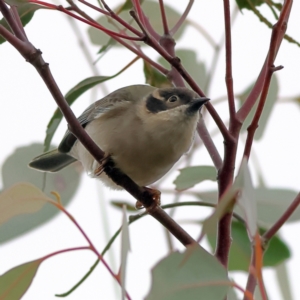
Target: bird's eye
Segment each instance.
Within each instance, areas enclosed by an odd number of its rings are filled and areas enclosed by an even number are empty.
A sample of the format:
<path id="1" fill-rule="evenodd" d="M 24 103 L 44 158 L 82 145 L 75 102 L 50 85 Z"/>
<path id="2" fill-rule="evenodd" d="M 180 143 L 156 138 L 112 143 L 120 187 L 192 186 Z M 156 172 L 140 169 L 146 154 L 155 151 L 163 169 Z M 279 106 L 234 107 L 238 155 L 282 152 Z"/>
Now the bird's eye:
<path id="1" fill-rule="evenodd" d="M 174 95 L 172 96 L 168 99 L 168 102 L 176 102 L 178 99 L 178 97 Z"/>

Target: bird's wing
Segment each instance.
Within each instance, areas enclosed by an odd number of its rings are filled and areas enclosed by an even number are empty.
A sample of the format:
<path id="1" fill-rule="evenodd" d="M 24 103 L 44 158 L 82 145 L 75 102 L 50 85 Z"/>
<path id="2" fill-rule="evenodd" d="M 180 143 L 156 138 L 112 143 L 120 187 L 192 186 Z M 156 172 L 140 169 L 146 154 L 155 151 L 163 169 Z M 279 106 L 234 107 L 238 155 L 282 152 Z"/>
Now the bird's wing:
<path id="1" fill-rule="evenodd" d="M 114 92 L 99 100 L 90 105 L 78 118 L 79 123 L 84 127 L 102 114 L 117 106 L 122 103 L 131 101 L 135 101 L 145 94 L 150 93 L 154 88 L 150 86 L 144 85 L 136 85 L 134 86 L 127 87 L 114 91 Z M 62 153 L 67 153 L 70 151 L 77 139 L 69 130 L 67 130 L 57 150 Z"/>

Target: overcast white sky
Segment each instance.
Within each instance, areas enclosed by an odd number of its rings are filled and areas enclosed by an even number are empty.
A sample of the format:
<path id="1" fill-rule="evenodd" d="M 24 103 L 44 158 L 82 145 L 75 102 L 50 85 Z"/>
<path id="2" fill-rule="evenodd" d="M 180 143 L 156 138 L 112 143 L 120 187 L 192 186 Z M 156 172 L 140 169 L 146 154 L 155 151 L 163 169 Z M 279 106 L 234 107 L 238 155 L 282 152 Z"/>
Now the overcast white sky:
<path id="1" fill-rule="evenodd" d="M 0 165 L 18 146 L 25 146 L 35 142 L 43 142 L 46 126 L 57 106 L 36 71 L 7 43 L 0 46 L 0 97 L 2 105 L 0 112 Z M 264 138 L 254 146 L 267 186 L 277 188 L 287 188 L 298 191 L 300 186 L 299 178 L 300 162 L 299 157 L 300 149 L 299 130 L 300 126 L 299 105 L 291 103 L 277 105 L 272 113 Z M 25 29 L 32 44 L 42 50 L 44 58 L 49 63 L 54 76 L 63 93 L 85 78 L 93 75 L 79 46 L 73 30 L 62 13 L 42 10 L 37 12 L 30 24 Z M 100 251 L 104 248 L 107 238 L 105 231 L 109 230 L 111 236 L 120 225 L 122 220 L 121 212 L 106 204 L 110 200 L 128 200 L 134 203 L 130 195 L 123 192 L 113 192 L 83 175 L 78 192 L 72 202 L 67 208 L 79 222 Z M 0 274 L 17 265 L 40 257 L 63 248 L 85 245 L 85 242 L 79 233 L 65 216 L 60 215 L 31 233 L 0 246 L 1 255 Z M 241 92 L 256 78 L 264 60 L 269 45 L 270 31 L 265 25 L 259 22 L 252 12 L 244 11 L 243 15 L 239 14 L 233 28 L 233 73 L 235 92 Z M 158 260 L 167 254 L 167 247 L 164 232 L 156 221 L 148 216 L 130 227 L 132 250 L 129 256 L 127 288 L 133 299 L 142 299 L 147 293 L 150 285 L 149 270 Z M 60 255 L 50 259 L 42 264 L 32 285 L 23 299 L 55 299 L 54 294 L 65 292 L 87 271 L 95 259 L 94 255 L 86 251 Z M 278 73 L 280 86 L 280 97 L 300 95 L 299 79 L 300 59 L 300 48 L 284 41 L 276 61 L 276 65 L 283 65 L 284 69 Z M 119 299 L 112 284 L 113 280 L 103 266 L 99 266 L 88 280 L 67 299 L 90 299 Z M 196 1 L 189 17 L 207 29 L 217 43 L 223 34 L 223 24 L 222 1 Z M 288 263 L 288 270 L 292 285 L 294 299 L 300 299 L 298 267 L 300 263 L 299 222 L 285 226 L 281 231 L 281 236 L 291 247 L 293 257 Z M 97 65 L 101 75 L 112 75 L 128 63 L 135 56 L 122 49 L 116 49 L 107 54 Z M 197 50 L 199 60 L 204 61 L 209 67 L 212 56 L 212 49 L 194 29 L 189 29 L 178 43 L 179 48 L 191 48 Z M 123 86 L 145 82 L 142 70 L 142 62 L 138 61 L 132 68 L 105 85 L 106 91 L 112 91 Z M 224 78 L 224 51 L 222 51 L 214 80 L 208 96 L 213 100 L 226 94 Z M 287 33 L 300 42 L 299 2 L 295 1 Z M 96 93 L 87 93 L 72 107 L 78 116 L 90 102 L 100 98 L 103 93 L 99 88 Z M 273 271 L 265 271 L 268 292 L 272 300 L 281 299 Z M 198 218 L 208 214 L 209 210 L 200 208 L 192 209 L 184 208 L 175 217 L 179 219 Z M 193 161 L 193 165 L 212 164 L 206 151 L 202 149 Z M 107 257 L 114 270 L 118 269 L 120 257 L 120 243 L 118 239 L 113 248 L 114 263 Z M 188 1 L 169 1 L 164 1 L 171 4 L 181 12 Z M 54 143 L 58 144 L 66 128 L 64 121 L 54 138 Z M 199 232 L 199 226 L 183 225 L 195 238 Z M 227 117 L 226 105 L 215 106 L 225 121 Z M 166 181 L 165 186 L 171 188 L 177 173 L 173 172 Z M 242 273 L 235 277 L 243 287 L 246 278 Z M 99 47 L 91 45 L 90 50 L 94 60 Z M 222 152 L 222 139 L 216 135 L 215 142 Z M 211 131 L 215 129 L 215 123 L 208 117 L 207 122 Z M 210 183 L 203 183 L 199 188 L 206 189 L 215 187 Z M 165 204 L 173 199 L 164 194 L 161 201 Z M 87 26 L 79 24 L 81 33 L 86 36 Z M 106 1 L 112 8 L 119 1 Z M 104 217 L 108 219 L 108 229 L 103 226 Z M 175 242 L 178 249 L 184 249 L 179 243 Z M 271 18 L 270 11 L 262 10 Z M 254 183 L 257 181 L 253 171 Z M 148 52 L 156 57 L 152 51 Z"/>

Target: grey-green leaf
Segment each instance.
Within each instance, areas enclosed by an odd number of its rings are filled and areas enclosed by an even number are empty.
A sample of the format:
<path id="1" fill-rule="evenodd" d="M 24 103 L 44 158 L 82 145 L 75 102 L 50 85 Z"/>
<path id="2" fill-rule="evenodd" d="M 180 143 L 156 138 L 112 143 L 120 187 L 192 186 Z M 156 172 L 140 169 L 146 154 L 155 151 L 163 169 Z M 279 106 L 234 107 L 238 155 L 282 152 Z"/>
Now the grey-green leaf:
<path id="1" fill-rule="evenodd" d="M 216 169 L 214 167 L 210 166 L 194 166 L 192 167 L 187 167 L 180 170 L 180 174 L 178 176 L 174 181 L 177 190 L 182 190 L 190 188 L 199 183 L 205 180 L 207 180 L 216 181 L 217 177 Z"/>
<path id="2" fill-rule="evenodd" d="M 232 284 L 228 278 L 225 270 L 215 257 L 207 252 L 197 244 L 187 247 L 186 251 L 183 253 L 176 252 L 171 254 L 158 263 L 152 270 L 152 281 L 150 293 L 146 298 L 146 300 L 178 300 L 187 299 L 191 300 L 224 299 L 228 291 L 228 287 Z"/>
<path id="3" fill-rule="evenodd" d="M 194 80 L 200 85 L 198 86 L 204 87 L 206 82 L 207 77 L 205 64 L 202 62 L 197 58 L 197 54 L 194 50 L 186 49 L 176 49 L 176 54 L 180 59 L 184 67 L 189 73 Z M 161 57 L 157 61 L 168 69 L 170 67 L 168 62 Z"/>
<path id="4" fill-rule="evenodd" d="M 116 74 L 112 76 L 96 76 L 90 77 L 80 82 L 69 91 L 66 93 L 65 98 L 69 105 L 72 105 L 76 99 L 82 95 L 85 92 L 92 88 L 96 85 L 113 78 L 119 74 Z M 47 126 L 46 135 L 44 142 L 44 152 L 48 151 L 53 137 L 63 117 L 63 116 L 59 108 L 57 108 Z"/>
<path id="5" fill-rule="evenodd" d="M 42 261 L 40 260 L 36 260 L 18 266 L 8 271 L 0 276 L 0 299 L 6 300 L 17 300 L 21 299 L 30 286 L 39 266 Z"/>
<path id="6" fill-rule="evenodd" d="M 147 0 L 142 3 L 142 8 L 147 18 L 148 17 L 151 24 L 155 31 L 159 34 L 163 34 L 162 29 L 162 25 L 161 16 L 158 3 L 155 1 Z M 91 27 L 88 31 L 89 36 L 91 40 L 94 44 L 103 46 L 107 44 L 110 37 L 106 34 L 98 29 Z M 176 24 L 179 19 L 181 15 L 175 10 L 170 6 L 164 3 L 165 10 L 167 17 L 169 28 L 171 28 Z M 123 28 L 116 21 L 112 20 L 108 21 L 108 17 L 103 15 L 97 19 L 97 22 L 107 29 L 119 32 L 118 28 Z M 141 29 L 137 26 L 136 22 L 132 22 L 133 20 L 128 11 L 129 10 L 122 10 L 119 16 L 127 22 L 131 23 L 132 26 L 139 30 Z M 186 26 L 185 22 L 174 36 L 177 40 L 182 34 Z M 120 46 L 120 44 L 116 42 L 116 46 Z M 113 9 L 114 11 L 118 11 L 118 9 Z M 144 43 L 139 43 L 142 45 Z M 129 32 L 127 29 L 127 33 Z"/>
<path id="7" fill-rule="evenodd" d="M 229 270 L 233 271 L 236 270 L 244 271 L 248 271 L 251 258 L 251 245 L 245 226 L 239 222 L 233 220 L 231 230 L 232 239 L 233 239 L 230 251 L 229 260 Z M 290 252 L 288 247 L 276 234 L 270 241 L 268 245 L 267 249 L 264 254 L 263 263 L 264 267 L 273 267 L 281 263 L 286 260 L 290 257 Z M 215 235 L 208 234 L 207 236 L 210 244 L 213 250 L 215 247 Z M 261 228 L 259 230 L 262 235 L 265 231 L 265 229 Z"/>
<path id="8" fill-rule="evenodd" d="M 28 3 L 25 1 L 17 1 L 16 3 L 12 2 L 14 3 L 9 2 L 14 5 L 18 4 L 17 9 L 17 10 L 21 20 L 22 24 L 24 27 L 29 23 L 33 16 L 36 10 L 41 9 L 46 9 L 48 8 L 39 5 Z M 4 18 L 0 20 L 0 24 L 10 31 L 12 31 L 11 30 L 7 23 L 5 19 Z M 1 35 L 0 38 L 0 44 L 1 44 L 6 41 Z"/>
<path id="9" fill-rule="evenodd" d="M 261 139 L 265 130 L 272 111 L 276 102 L 278 97 L 279 89 L 278 80 L 276 74 L 274 74 L 272 78 L 269 90 L 261 117 L 259 121 L 259 126 L 256 131 L 255 134 L 254 139 L 257 140 Z M 258 105 L 259 97 L 246 119 L 242 127 L 242 132 L 246 131 L 248 126 L 250 125 Z M 240 106 L 243 104 L 251 90 L 253 85 L 252 85 L 246 89 L 242 94 L 238 96 L 240 102 Z"/>
<path id="10" fill-rule="evenodd" d="M 33 144 L 28 146 L 18 148 L 7 158 L 2 167 L 2 171 L 3 185 L 5 189 L 16 183 L 25 181 L 31 183 L 37 187 L 43 189 L 45 178 L 45 189 L 43 190 L 46 195 L 53 199 L 53 195 L 50 194 L 51 191 L 57 191 L 61 196 L 61 201 L 65 207 L 72 199 L 79 185 L 80 174 L 73 164 L 57 173 L 50 174 L 43 173 L 29 168 L 28 163 L 36 156 L 42 153 L 43 149 L 43 144 Z M 0 227 L 0 243 L 2 243 L 12 239 L 39 226 L 54 217 L 60 211 L 51 205 L 45 205 L 41 210 L 32 215 L 19 215 L 9 220 Z"/>
<path id="11" fill-rule="evenodd" d="M 298 192 L 292 190 L 286 189 L 260 187 L 256 187 L 254 191 L 257 204 L 257 219 L 259 224 L 263 226 L 268 227 L 274 224 L 282 215 L 286 210 L 295 198 L 297 196 Z M 217 204 L 217 191 L 208 191 L 206 192 L 200 192 L 196 194 L 201 200 L 207 202 Z M 298 207 L 290 217 L 287 221 L 287 223 L 291 222 L 300 221 L 300 207 Z M 238 214 L 242 214 L 241 210 L 236 205 L 235 210 Z"/>

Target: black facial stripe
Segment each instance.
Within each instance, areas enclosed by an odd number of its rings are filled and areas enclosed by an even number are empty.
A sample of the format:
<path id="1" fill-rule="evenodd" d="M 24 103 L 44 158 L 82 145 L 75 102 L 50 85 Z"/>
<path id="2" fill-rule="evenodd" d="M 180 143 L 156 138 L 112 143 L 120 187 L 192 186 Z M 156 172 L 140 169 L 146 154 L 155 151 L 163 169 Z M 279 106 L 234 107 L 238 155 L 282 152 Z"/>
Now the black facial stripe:
<path id="1" fill-rule="evenodd" d="M 151 95 L 147 98 L 146 103 L 146 107 L 150 112 L 155 113 L 156 113 L 167 110 L 168 108 L 165 103 L 165 102 L 158 99 L 157 99 Z"/>
<path id="2" fill-rule="evenodd" d="M 182 91 L 178 89 L 175 94 L 173 89 L 173 91 L 160 91 L 160 96 L 167 100 L 168 99 L 173 95 L 177 95 L 179 98 L 181 103 L 184 104 L 189 103 L 191 100 L 191 95 L 186 93 L 186 91 Z"/>

